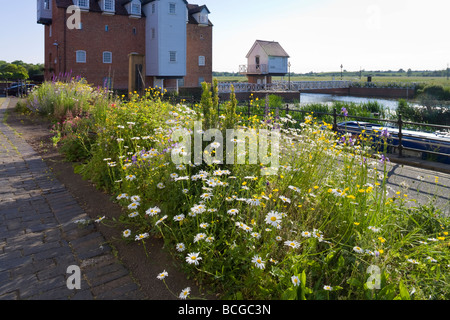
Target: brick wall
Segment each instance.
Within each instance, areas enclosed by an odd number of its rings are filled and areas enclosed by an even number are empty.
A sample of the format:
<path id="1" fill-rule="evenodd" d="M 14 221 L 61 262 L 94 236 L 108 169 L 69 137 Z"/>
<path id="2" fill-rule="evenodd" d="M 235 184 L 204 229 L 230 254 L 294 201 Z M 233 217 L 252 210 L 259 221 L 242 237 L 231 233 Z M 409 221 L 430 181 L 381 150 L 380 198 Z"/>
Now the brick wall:
<path id="1" fill-rule="evenodd" d="M 45 26 L 46 38 L 45 52 L 46 79 L 51 79 L 52 70 L 56 75 L 67 72 L 74 76 L 82 75 L 90 83 L 96 86 L 102 86 L 106 77 L 111 77 L 115 89 L 128 89 L 128 72 L 129 60 L 128 55 L 133 52 L 140 54 L 145 54 L 145 18 L 134 19 L 121 15 L 115 15 L 111 16 L 96 12 L 81 12 L 82 30 L 75 29 L 71 30 L 66 27 L 65 21 L 70 15 L 65 13 L 65 9 L 56 7 L 54 2 L 53 10 L 52 37 L 49 38 L 50 26 Z M 76 63 L 76 50 L 86 50 L 86 63 Z M 108 51 L 112 53 L 112 63 L 103 63 L 103 51 Z M 61 57 L 61 64 L 54 62 L 58 50 Z M 60 43 L 59 50 L 52 44 L 56 41 Z M 105 26 L 108 26 L 108 31 L 105 31 Z"/>
<path id="2" fill-rule="evenodd" d="M 196 24 L 187 24 L 187 57 L 186 76 L 184 79 L 184 87 L 198 87 L 200 77 L 204 78 L 205 82 L 212 83 L 212 36 L 213 38 L 212 26 L 202 27 Z M 205 56 L 205 66 L 199 66 L 199 56 Z"/>

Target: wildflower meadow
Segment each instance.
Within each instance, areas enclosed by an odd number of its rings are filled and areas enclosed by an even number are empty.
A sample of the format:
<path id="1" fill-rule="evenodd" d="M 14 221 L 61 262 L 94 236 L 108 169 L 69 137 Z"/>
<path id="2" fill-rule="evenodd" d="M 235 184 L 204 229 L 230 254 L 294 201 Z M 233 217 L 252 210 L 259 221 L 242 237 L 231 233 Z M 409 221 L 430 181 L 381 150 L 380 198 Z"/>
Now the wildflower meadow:
<path id="1" fill-rule="evenodd" d="M 203 96 L 198 105 L 172 104 L 164 99 L 164 93 L 157 89 L 147 89 L 144 94 L 133 93 L 128 97 L 117 97 L 80 83 L 47 83 L 35 89 L 28 98 L 29 107 L 54 117 L 55 142 L 68 155 L 80 162 L 77 171 L 108 192 L 127 212 L 117 221 L 102 216 L 96 221 L 110 225 L 119 225 L 122 231 L 119 237 L 133 245 L 141 246 L 151 260 L 145 244 L 148 237 L 163 237 L 164 245 L 185 272 L 205 289 L 211 290 L 223 299 L 260 299 L 267 300 L 324 299 L 337 300 L 450 299 L 450 244 L 448 234 L 450 222 L 432 203 L 419 203 L 408 196 L 408 190 L 401 187 L 394 189 L 387 186 L 386 157 L 382 151 L 388 137 L 381 132 L 376 142 L 365 136 L 339 135 L 331 130 L 331 125 L 317 120 L 312 112 L 301 123 L 288 116 L 279 116 L 267 111 L 260 117 L 248 117 L 237 112 L 237 102 L 232 92 L 229 101 L 218 101 L 216 84 L 203 84 Z M 250 150 L 262 140 L 268 143 L 265 158 L 252 159 Z M 188 288 L 168 288 L 179 299 L 193 299 Z M 227 130 L 257 133 L 243 138 L 227 135 Z M 227 148 L 227 159 L 217 157 L 225 147 L 235 145 L 232 156 Z M 221 134 L 222 140 L 215 140 L 206 133 L 212 129 Z M 164 282 L 169 275 L 161 265 L 161 273 L 154 276 Z M 201 154 L 195 157 L 194 146 L 201 147 Z M 56 107 L 65 99 L 71 102 L 64 107 Z M 185 134 L 178 140 L 176 132 Z M 270 132 L 264 139 L 261 132 Z"/>

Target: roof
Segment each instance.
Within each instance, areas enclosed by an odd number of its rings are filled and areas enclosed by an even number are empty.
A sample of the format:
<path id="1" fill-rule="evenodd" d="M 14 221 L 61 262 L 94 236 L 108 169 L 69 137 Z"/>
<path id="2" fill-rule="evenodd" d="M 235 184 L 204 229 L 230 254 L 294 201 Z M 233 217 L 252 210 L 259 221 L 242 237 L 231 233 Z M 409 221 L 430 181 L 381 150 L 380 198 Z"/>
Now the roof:
<path id="1" fill-rule="evenodd" d="M 206 5 L 198 6 L 200 5 L 192 4 L 187 4 L 188 12 L 188 23 L 191 24 L 199 24 L 197 20 L 193 17 L 193 14 L 200 12 L 205 8 L 209 15 L 210 13 L 210 12 Z M 208 24 L 209 26 L 213 26 L 213 25 L 209 19 L 208 20 Z"/>
<path id="2" fill-rule="evenodd" d="M 131 1 L 129 0 L 116 0 L 115 14 L 118 15 L 129 15 L 125 5 Z M 56 0 L 56 3 L 57 7 L 62 8 L 67 8 L 75 3 L 74 2 L 73 0 Z M 98 0 L 91 0 L 90 2 L 90 6 L 89 11 L 96 12 L 102 12 L 100 5 Z"/>
<path id="3" fill-rule="evenodd" d="M 255 46 L 259 44 L 267 55 L 269 56 L 280 57 L 290 57 L 287 53 L 281 46 L 278 42 L 272 41 L 256 40 L 254 44 L 249 52 L 246 57 L 248 58 L 255 47 Z"/>

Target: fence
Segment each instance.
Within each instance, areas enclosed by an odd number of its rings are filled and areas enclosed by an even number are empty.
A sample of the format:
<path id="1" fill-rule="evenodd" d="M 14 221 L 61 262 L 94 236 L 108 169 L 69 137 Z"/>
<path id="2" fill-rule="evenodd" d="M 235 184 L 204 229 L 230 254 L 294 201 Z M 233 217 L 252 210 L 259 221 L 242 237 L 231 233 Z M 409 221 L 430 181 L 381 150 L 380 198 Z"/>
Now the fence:
<path id="1" fill-rule="evenodd" d="M 0 96 L 17 96 L 22 97 L 26 95 L 30 89 L 36 85 L 40 84 L 40 82 L 24 80 L 19 80 L 9 79 L 7 80 L 1 80 L 0 83 Z"/>
<path id="2" fill-rule="evenodd" d="M 396 120 L 362 117 L 349 115 L 345 116 L 334 109 L 332 113 L 318 112 L 314 112 L 314 115 L 330 116 L 333 120 L 333 131 L 349 133 L 359 135 L 365 130 L 364 135 L 379 138 L 375 131 L 379 131 L 383 128 L 389 132 L 388 153 L 395 153 L 397 151 L 399 157 L 404 157 L 406 152 L 421 153 L 422 157 L 431 155 L 436 158 L 434 160 L 448 164 L 450 164 L 450 126 L 420 123 L 403 121 L 401 115 L 398 115 Z M 279 117 L 281 111 L 287 115 L 291 113 L 297 113 L 308 114 L 312 111 L 289 109 L 289 104 L 286 104 L 285 108 L 280 108 L 266 107 L 265 110 L 275 110 L 275 117 Z M 430 133 L 408 129 L 407 126 L 438 129 L 443 131 L 437 131 Z M 263 114 L 251 112 L 254 107 L 248 102 L 246 111 L 244 114 L 248 116 L 264 116 Z M 381 126 L 376 122 L 386 123 L 388 126 Z M 345 119 L 344 123 L 338 123 L 338 119 Z M 348 120 L 354 118 L 354 122 Z M 218 110 L 220 114 L 220 104 Z"/>

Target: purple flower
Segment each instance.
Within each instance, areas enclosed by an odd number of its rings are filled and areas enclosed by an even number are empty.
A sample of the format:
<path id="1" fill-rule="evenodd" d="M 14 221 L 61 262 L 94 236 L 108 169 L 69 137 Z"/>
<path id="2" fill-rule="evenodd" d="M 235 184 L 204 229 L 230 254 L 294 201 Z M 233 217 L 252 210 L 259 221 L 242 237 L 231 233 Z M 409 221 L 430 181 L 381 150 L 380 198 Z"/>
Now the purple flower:
<path id="1" fill-rule="evenodd" d="M 383 153 L 381 156 L 380 163 L 383 164 L 386 162 L 389 162 L 390 161 L 389 158 L 385 157 L 385 156 Z"/>
<path id="2" fill-rule="evenodd" d="M 341 112 L 346 118 L 348 116 L 348 112 L 346 108 L 344 106 L 341 110 Z"/>
<path id="3" fill-rule="evenodd" d="M 388 129 L 384 128 L 386 129 L 384 129 L 381 131 L 381 135 L 379 135 L 383 138 L 387 138 L 386 139 L 390 137 L 390 131 L 389 133 Z"/>

